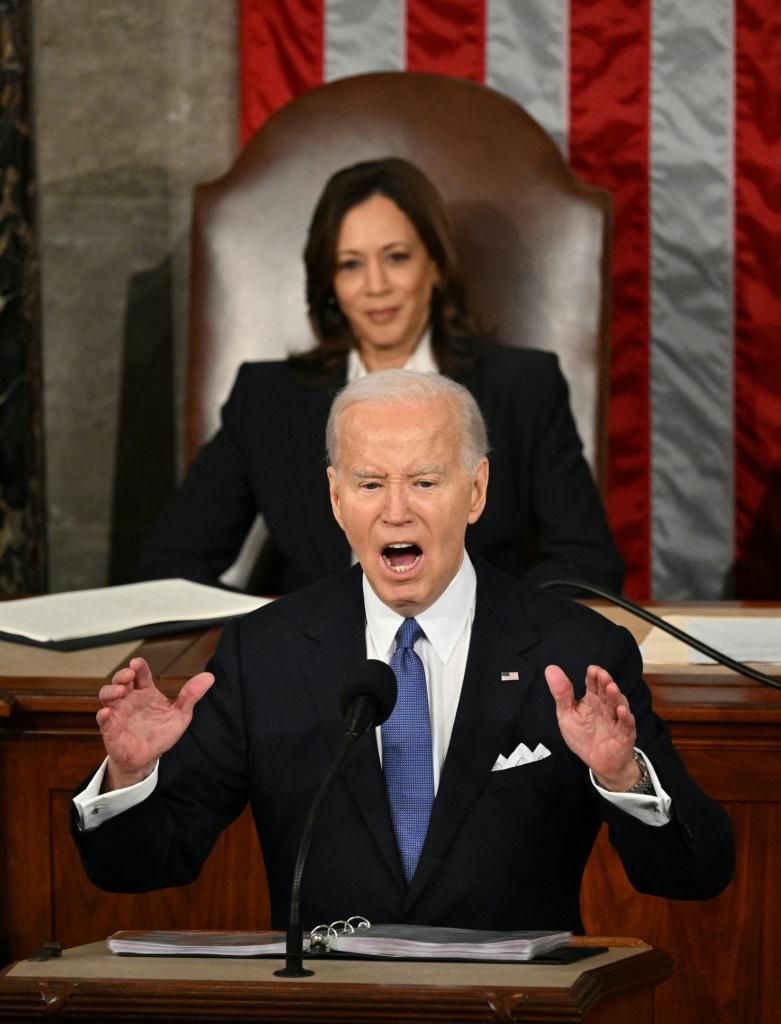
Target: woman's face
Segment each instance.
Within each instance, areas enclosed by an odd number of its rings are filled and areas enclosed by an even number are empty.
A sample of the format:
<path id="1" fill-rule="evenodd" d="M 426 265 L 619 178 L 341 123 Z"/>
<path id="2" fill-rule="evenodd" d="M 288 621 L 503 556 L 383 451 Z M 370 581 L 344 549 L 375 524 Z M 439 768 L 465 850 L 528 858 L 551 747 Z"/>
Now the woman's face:
<path id="1" fill-rule="evenodd" d="M 411 221 L 395 203 L 384 195 L 375 194 L 349 210 L 342 220 L 338 235 L 333 285 L 336 299 L 351 328 L 364 364 L 369 371 L 402 366 L 415 348 L 428 323 L 432 288 L 439 278 L 438 268 L 430 256 Z"/>

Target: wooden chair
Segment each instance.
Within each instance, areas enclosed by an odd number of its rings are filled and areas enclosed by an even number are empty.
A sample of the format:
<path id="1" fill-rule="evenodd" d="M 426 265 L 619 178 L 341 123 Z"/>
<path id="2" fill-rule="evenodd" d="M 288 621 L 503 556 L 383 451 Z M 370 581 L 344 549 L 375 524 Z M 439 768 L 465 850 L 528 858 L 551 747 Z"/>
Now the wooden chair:
<path id="1" fill-rule="evenodd" d="M 456 226 L 473 309 L 504 343 L 557 351 L 570 387 L 572 405 L 589 462 L 599 483 L 604 482 L 605 416 L 611 201 L 607 192 L 586 186 L 574 177 L 553 141 L 519 105 L 491 89 L 462 80 L 421 73 L 388 72 L 362 75 L 332 82 L 300 96 L 279 111 L 255 134 L 226 176 L 195 189 L 192 253 L 187 422 L 187 459 L 216 429 L 219 411 L 241 361 L 279 358 L 313 344 L 305 312 L 302 254 L 309 217 L 326 179 L 336 170 L 359 160 L 395 155 L 413 160 L 434 180 L 451 212 Z"/>

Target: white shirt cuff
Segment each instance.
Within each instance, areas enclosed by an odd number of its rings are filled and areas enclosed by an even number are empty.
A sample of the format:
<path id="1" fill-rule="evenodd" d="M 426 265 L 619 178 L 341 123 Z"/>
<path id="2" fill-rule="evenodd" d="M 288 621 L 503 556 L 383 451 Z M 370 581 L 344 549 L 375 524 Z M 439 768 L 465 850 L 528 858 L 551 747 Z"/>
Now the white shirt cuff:
<path id="1" fill-rule="evenodd" d="M 128 787 L 104 793 L 100 791 L 108 761 L 107 756 L 104 761 L 86 788 L 72 799 L 79 817 L 79 826 L 82 831 L 89 831 L 115 816 L 140 803 L 152 793 L 157 783 L 159 762 L 155 764 L 153 772 L 140 782 Z"/>
<path id="2" fill-rule="evenodd" d="M 598 784 L 592 771 L 590 771 L 591 780 L 600 795 L 619 808 L 642 822 L 656 827 L 660 827 L 669 823 L 671 817 L 670 810 L 672 802 L 670 797 L 662 788 L 656 772 L 647 757 L 635 747 L 635 752 L 642 757 L 655 790 L 654 794 L 637 794 L 608 791 Z"/>

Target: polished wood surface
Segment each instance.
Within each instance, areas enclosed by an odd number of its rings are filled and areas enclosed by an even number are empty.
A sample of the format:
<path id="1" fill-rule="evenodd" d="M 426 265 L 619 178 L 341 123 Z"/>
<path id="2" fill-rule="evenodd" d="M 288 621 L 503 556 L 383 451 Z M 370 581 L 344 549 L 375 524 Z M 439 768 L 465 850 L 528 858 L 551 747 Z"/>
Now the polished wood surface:
<path id="1" fill-rule="evenodd" d="M 315 976 L 304 979 L 277 979 L 273 973 L 284 961 L 117 957 L 107 953 L 102 943 L 66 951 L 61 960 L 17 963 L 0 978 L 0 1020 L 40 1019 L 42 1014 L 114 1024 L 115 1020 L 156 1022 L 208 1020 L 224 1022 L 263 1021 L 373 1022 L 388 1021 L 457 1024 L 463 1022 L 555 1021 L 606 1024 L 631 1020 L 635 1024 L 650 1024 L 653 1018 L 653 986 L 671 975 L 672 961 L 667 955 L 635 940 L 595 939 L 588 942 L 610 946 L 609 951 L 571 965 L 406 963 L 363 961 L 314 962 Z"/>
<path id="2" fill-rule="evenodd" d="M 781 843 L 781 693 L 717 667 L 671 664 L 646 668 L 658 712 L 667 722 L 686 765 L 703 788 L 726 806 L 735 827 L 738 856 L 736 879 L 723 895 L 705 904 L 670 901 L 639 895 L 629 885 L 605 835 L 600 836 L 586 873 L 582 902 L 587 931 L 597 934 L 634 934 L 671 953 L 677 964 L 675 975 L 656 990 L 656 1024 L 734 1024 L 770 1020 L 781 1003 L 780 885 Z M 129 647 L 46 657 L 47 652 L 0 644 L 0 811 L 5 859 L 0 870 L 0 957 L 4 963 L 28 955 L 51 938 L 68 947 L 95 941 L 122 927 L 259 929 L 268 923 L 268 909 L 261 856 L 248 813 L 221 837 L 197 884 L 137 897 L 102 893 L 87 882 L 66 828 L 71 792 L 99 763 L 103 751 L 94 721 L 97 689 L 129 655 Z M 165 689 L 175 693 L 182 681 L 201 669 L 215 645 L 218 630 L 139 643 Z M 620 612 L 604 609 L 607 615 L 628 625 L 640 640 L 650 627 Z M 710 606 L 705 611 L 746 615 L 747 605 Z M 656 611 L 700 613 L 700 606 L 676 605 Z M 781 608 L 758 604 L 760 613 L 781 615 Z M 781 680 L 781 665 L 769 671 Z"/>

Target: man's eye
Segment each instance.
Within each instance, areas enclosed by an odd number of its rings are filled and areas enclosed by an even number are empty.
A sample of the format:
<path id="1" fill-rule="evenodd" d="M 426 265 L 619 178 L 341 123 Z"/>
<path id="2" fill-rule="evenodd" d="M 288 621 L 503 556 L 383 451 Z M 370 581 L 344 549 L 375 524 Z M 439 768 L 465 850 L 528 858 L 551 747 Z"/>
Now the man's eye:
<path id="1" fill-rule="evenodd" d="M 417 486 L 421 488 L 428 489 L 437 486 L 435 481 L 424 479 L 417 481 Z"/>
<path id="2" fill-rule="evenodd" d="M 374 481 L 365 481 L 359 485 L 361 489 L 368 490 L 375 490 L 379 488 L 380 484 Z"/>

